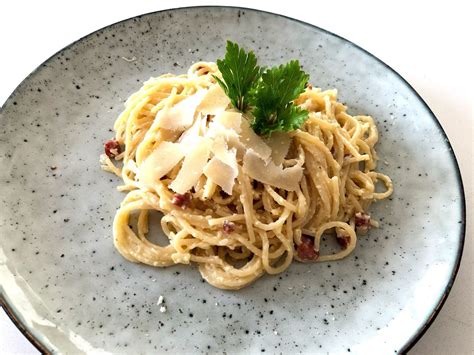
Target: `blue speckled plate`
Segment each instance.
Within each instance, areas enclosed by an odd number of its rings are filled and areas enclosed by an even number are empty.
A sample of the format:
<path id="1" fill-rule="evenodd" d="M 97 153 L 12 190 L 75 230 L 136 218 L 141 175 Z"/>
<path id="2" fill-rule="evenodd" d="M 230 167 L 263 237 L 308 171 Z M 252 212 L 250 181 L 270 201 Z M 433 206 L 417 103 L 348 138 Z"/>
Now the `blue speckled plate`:
<path id="1" fill-rule="evenodd" d="M 464 198 L 458 167 L 449 142 L 435 117 L 415 91 L 392 69 L 356 45 L 316 27 L 281 16 L 248 9 L 213 7 L 196 7 L 152 13 L 114 24 L 87 36 L 54 55 L 19 85 L 0 111 L 0 272 L 3 301 L 10 315 L 39 348 L 68 353 L 99 351 L 130 353 L 253 353 L 266 351 L 272 353 L 338 353 L 399 352 L 407 349 L 419 338 L 439 310 L 450 289 L 459 264 L 464 238 Z M 395 187 L 394 197 L 372 208 L 382 227 L 361 239 L 354 254 L 339 262 L 309 265 L 296 263 L 280 276 L 265 276 L 250 287 L 237 292 L 220 291 L 201 281 L 198 271 L 192 267 L 158 269 L 126 262 L 112 246 L 111 225 L 116 208 L 124 195 L 114 190 L 119 180 L 99 170 L 98 156 L 125 99 L 147 78 L 168 72 L 183 73 L 195 60 L 214 60 L 223 55 L 225 39 L 232 39 L 248 48 L 253 48 L 265 64 L 276 64 L 298 57 L 316 86 L 339 89 L 340 97 L 354 114 L 371 114 L 380 128 L 380 170 L 392 177 Z M 156 304 L 160 294 L 165 296 L 168 312 L 162 314 Z"/>

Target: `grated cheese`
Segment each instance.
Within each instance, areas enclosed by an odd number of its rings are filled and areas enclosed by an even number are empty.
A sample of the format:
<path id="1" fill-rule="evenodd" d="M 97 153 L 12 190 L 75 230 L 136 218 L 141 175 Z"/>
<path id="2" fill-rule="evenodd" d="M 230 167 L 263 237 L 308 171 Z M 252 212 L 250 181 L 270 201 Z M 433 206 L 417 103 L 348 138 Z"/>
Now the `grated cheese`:
<path id="1" fill-rule="evenodd" d="M 165 298 L 161 295 L 160 294 L 158 301 L 157 300 L 157 305 L 159 305 L 163 303 L 164 299 Z"/>

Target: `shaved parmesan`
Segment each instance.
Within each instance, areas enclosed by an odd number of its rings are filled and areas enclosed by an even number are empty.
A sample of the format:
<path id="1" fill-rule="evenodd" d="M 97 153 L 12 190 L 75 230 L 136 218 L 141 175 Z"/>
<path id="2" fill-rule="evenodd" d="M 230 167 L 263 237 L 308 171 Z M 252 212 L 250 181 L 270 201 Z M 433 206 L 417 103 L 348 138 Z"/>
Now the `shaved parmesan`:
<path id="1" fill-rule="evenodd" d="M 226 164 L 215 156 L 207 163 L 204 169 L 204 173 L 208 179 L 209 179 L 214 183 L 222 188 L 223 191 L 230 195 L 232 194 L 233 187 L 235 182 L 235 178 L 236 178 L 238 174 L 238 170 L 236 166 L 231 166 Z"/>
<path id="2" fill-rule="evenodd" d="M 211 150 L 215 157 L 220 160 L 224 163 L 228 165 L 237 169 L 236 149 L 234 148 L 229 150 L 226 142 L 223 137 L 216 137 L 212 144 Z"/>
<path id="3" fill-rule="evenodd" d="M 215 84 L 209 89 L 199 105 L 197 110 L 205 115 L 209 114 L 213 115 L 217 115 L 225 110 L 229 104 L 230 100 L 219 85 Z"/>
<path id="4" fill-rule="evenodd" d="M 214 183 L 222 188 L 222 190 L 229 194 L 232 194 L 233 187 L 235 183 L 235 179 L 238 174 L 238 167 L 235 148 L 229 150 L 226 141 L 223 136 L 218 136 L 213 141 L 211 151 L 214 155 L 214 156 L 209 162 L 204 169 L 204 174 Z"/>
<path id="5" fill-rule="evenodd" d="M 200 137 L 198 143 L 189 151 L 184 160 L 181 168 L 174 181 L 168 186 L 177 193 L 183 194 L 189 191 L 194 186 L 201 176 L 209 158 L 210 152 L 210 140 Z"/>
<path id="6" fill-rule="evenodd" d="M 183 158 L 184 154 L 180 145 L 175 143 L 164 141 L 148 156 L 140 166 L 138 178 L 140 182 L 147 186 L 152 186 L 155 182 L 160 180 L 164 176 Z"/>
<path id="7" fill-rule="evenodd" d="M 288 133 L 284 132 L 273 132 L 271 136 L 265 140 L 267 145 L 271 148 L 271 157 L 273 162 L 277 165 L 281 165 L 288 152 L 291 142 L 291 138 Z"/>
<path id="8" fill-rule="evenodd" d="M 250 149 L 245 155 L 243 161 L 243 171 L 255 180 L 280 188 L 290 191 L 296 190 L 303 174 L 303 170 L 300 164 L 287 168 L 275 165 L 272 161 L 266 162 L 257 154 Z"/>
<path id="9" fill-rule="evenodd" d="M 186 98 L 170 108 L 165 108 L 159 111 L 156 116 L 158 127 L 173 130 L 184 130 L 193 124 L 196 110 L 198 106 L 202 101 L 208 90 L 199 90 L 198 92 Z"/>
<path id="10" fill-rule="evenodd" d="M 244 118 L 241 122 L 241 126 L 240 139 L 241 143 L 249 150 L 251 149 L 255 155 L 266 162 L 269 160 L 272 152 L 271 149 L 260 136 L 257 135 L 250 126 L 249 122 Z"/>
<path id="11" fill-rule="evenodd" d="M 228 111 L 224 111 L 213 119 L 213 122 L 215 122 L 221 125 L 227 129 L 230 129 L 236 132 L 236 133 L 240 133 L 241 131 L 242 114 L 238 112 Z"/>
<path id="12" fill-rule="evenodd" d="M 238 141 L 239 140 L 239 136 L 237 132 L 233 129 L 226 127 L 220 120 L 215 118 L 209 123 L 209 127 L 206 133 L 206 137 L 213 139 L 223 138 L 227 141 L 233 139 Z M 226 122 L 223 123 L 227 124 Z"/>
<path id="13" fill-rule="evenodd" d="M 206 121 L 199 116 L 192 126 L 182 133 L 178 141 L 182 146 L 184 150 L 185 154 L 186 154 L 202 139 L 201 135 L 202 127 L 202 121 Z"/>

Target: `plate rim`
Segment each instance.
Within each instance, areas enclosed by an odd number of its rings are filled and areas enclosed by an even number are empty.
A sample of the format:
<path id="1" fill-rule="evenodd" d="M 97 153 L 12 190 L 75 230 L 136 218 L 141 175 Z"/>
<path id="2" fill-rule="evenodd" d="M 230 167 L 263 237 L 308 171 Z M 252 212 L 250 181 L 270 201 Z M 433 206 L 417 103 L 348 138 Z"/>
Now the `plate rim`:
<path id="1" fill-rule="evenodd" d="M 438 302 L 427 318 L 420 327 L 407 341 L 399 350 L 399 353 L 404 354 L 408 352 L 423 336 L 436 319 L 445 303 L 451 291 L 460 267 L 463 252 L 465 243 L 466 229 L 466 205 L 465 192 L 460 167 L 451 143 L 439 120 L 428 105 L 414 87 L 398 72 L 375 55 L 347 38 L 315 25 L 289 16 L 265 10 L 238 6 L 218 5 L 198 5 L 196 6 L 188 6 L 168 8 L 160 10 L 152 11 L 134 16 L 108 24 L 81 37 L 60 49 L 43 61 L 34 69 L 18 84 L 7 98 L 0 108 L 0 114 L 2 114 L 6 104 L 16 92 L 20 86 L 56 56 L 81 41 L 91 36 L 112 26 L 128 21 L 146 16 L 162 13 L 196 9 L 229 9 L 247 11 L 266 14 L 279 17 L 305 25 L 336 38 L 340 39 L 344 42 L 361 51 L 381 64 L 395 75 L 416 97 L 427 111 L 433 121 L 440 131 L 450 152 L 451 159 L 454 164 L 456 179 L 459 185 L 461 216 L 460 243 L 457 251 L 455 263 L 447 284 Z M 2 290 L 0 293 L 0 305 L 13 323 L 35 348 L 44 354 L 50 352 L 50 349 L 36 336 L 32 332 L 24 322 L 16 314 L 13 302 L 9 303 Z"/>

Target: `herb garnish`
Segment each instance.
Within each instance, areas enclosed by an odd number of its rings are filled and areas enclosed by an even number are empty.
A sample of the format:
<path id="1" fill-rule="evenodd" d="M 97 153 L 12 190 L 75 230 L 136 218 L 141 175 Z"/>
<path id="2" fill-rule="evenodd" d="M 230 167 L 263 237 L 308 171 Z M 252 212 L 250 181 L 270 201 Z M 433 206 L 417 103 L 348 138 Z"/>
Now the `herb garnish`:
<path id="1" fill-rule="evenodd" d="M 253 51 L 247 53 L 235 43 L 228 41 L 224 60 L 217 60 L 218 67 L 222 74 L 222 80 L 214 76 L 229 98 L 234 107 L 253 116 L 252 127 L 257 134 L 267 136 L 276 131 L 291 131 L 300 127 L 308 117 L 308 112 L 294 105 L 293 101 L 303 92 L 310 76 L 302 70 L 298 61 L 293 60 L 286 64 L 264 70 L 259 67 Z"/>
<path id="2" fill-rule="evenodd" d="M 252 126 L 255 132 L 260 135 L 269 135 L 275 131 L 291 131 L 301 127 L 308 116 L 308 112 L 294 105 L 292 101 L 298 97 L 304 90 L 306 84 L 310 76 L 300 69 L 300 63 L 296 60 L 289 61 L 289 63 L 268 69 L 263 73 L 261 77 L 251 90 L 251 102 L 254 108 L 252 112 L 254 119 Z"/>
<path id="3" fill-rule="evenodd" d="M 249 100 L 248 95 L 249 90 L 260 75 L 261 69 L 257 64 L 257 60 L 254 53 L 251 50 L 248 54 L 236 44 L 228 40 L 227 42 L 225 58 L 222 60 L 217 60 L 217 65 L 222 75 L 223 81 L 214 76 L 226 94 L 230 99 L 234 107 L 244 112 L 248 109 Z"/>

